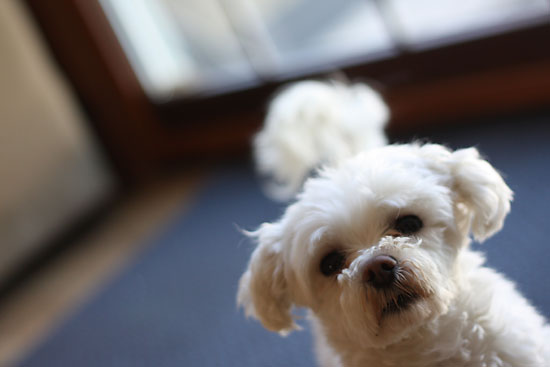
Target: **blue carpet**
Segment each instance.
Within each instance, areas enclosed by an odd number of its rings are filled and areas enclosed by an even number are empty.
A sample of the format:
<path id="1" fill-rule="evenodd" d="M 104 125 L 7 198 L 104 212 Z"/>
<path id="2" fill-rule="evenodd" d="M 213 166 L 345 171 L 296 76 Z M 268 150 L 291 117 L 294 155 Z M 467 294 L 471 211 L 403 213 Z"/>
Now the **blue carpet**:
<path id="1" fill-rule="evenodd" d="M 218 366 L 315 366 L 308 329 L 283 338 L 263 330 L 257 322 L 246 320 L 235 304 L 237 283 L 253 248 L 238 231 L 238 227 L 250 229 L 265 221 L 273 220 L 281 215 L 283 207 L 272 203 L 260 193 L 257 182 L 248 164 L 238 163 L 218 169 L 200 195 L 193 208 L 178 215 L 151 240 L 151 246 L 127 269 L 62 325 L 41 345 L 36 348 L 20 365 L 25 367 L 74 366 L 119 366 L 199 367 Z M 548 208 L 550 201 L 550 118 L 538 116 L 519 121 L 515 119 L 496 124 L 477 125 L 422 134 L 429 139 L 455 148 L 476 145 L 503 174 L 516 194 L 512 209 L 503 231 L 479 247 L 488 254 L 489 263 L 517 281 L 519 287 L 546 316 L 550 316 L 550 290 L 548 262 L 550 250 L 545 231 L 550 227 Z"/>

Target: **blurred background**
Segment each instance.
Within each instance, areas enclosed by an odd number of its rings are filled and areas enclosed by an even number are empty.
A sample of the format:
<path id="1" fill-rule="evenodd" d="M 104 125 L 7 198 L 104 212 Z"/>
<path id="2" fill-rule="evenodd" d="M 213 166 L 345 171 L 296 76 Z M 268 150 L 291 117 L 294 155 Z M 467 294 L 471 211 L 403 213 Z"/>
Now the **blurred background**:
<path id="1" fill-rule="evenodd" d="M 245 321 L 234 305 L 235 285 L 252 249 L 236 228 L 251 228 L 280 215 L 283 207 L 264 198 L 250 164 L 249 141 L 262 122 L 270 96 L 285 83 L 302 79 L 335 77 L 370 83 L 383 94 L 393 114 L 387 131 L 392 141 L 406 141 L 419 136 L 455 147 L 477 145 L 506 176 L 516 193 L 516 202 L 503 236 L 509 244 L 505 251 L 487 246 L 491 264 L 513 277 L 546 316 L 550 316 L 550 287 L 541 280 L 549 274 L 544 260 L 550 250 L 542 245 L 550 195 L 547 183 L 550 129 L 550 1 L 544 0 L 59 0 L 5 0 L 0 2 L 0 283 L 0 365 L 42 366 L 211 365 L 313 365 L 307 330 L 289 342 L 264 332 L 257 324 Z"/>

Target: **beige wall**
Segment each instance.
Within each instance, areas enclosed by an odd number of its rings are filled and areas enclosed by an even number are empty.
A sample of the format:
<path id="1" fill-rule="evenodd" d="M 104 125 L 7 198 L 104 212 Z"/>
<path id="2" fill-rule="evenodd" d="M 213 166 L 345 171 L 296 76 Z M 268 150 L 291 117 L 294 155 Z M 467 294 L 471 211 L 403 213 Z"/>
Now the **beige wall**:
<path id="1" fill-rule="evenodd" d="M 110 176 L 99 158 L 83 117 L 78 108 L 66 82 L 52 60 L 24 6 L 18 0 L 0 0 L 0 7 L 0 280 L 47 238 L 70 223 L 71 219 L 87 210 L 92 204 L 107 194 L 112 182 Z"/>

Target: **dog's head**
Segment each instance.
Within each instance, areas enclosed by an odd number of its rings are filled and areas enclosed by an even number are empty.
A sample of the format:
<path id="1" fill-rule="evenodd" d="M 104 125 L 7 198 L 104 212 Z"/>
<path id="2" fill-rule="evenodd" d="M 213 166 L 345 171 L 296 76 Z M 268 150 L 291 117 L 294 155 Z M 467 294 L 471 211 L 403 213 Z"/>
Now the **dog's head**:
<path id="1" fill-rule="evenodd" d="M 267 329 L 284 333 L 296 328 L 291 312 L 293 306 L 310 308 L 319 320 L 322 327 L 333 341 L 355 340 L 365 346 L 383 346 L 395 342 L 412 330 L 447 311 L 461 278 L 457 265 L 462 249 L 468 246 L 470 233 L 480 242 L 500 229 L 509 210 L 512 193 L 496 170 L 472 148 L 453 152 L 439 145 L 410 144 L 387 146 L 369 151 L 342 162 L 337 166 L 323 169 L 318 177 L 307 180 L 303 191 L 278 222 L 264 224 L 251 235 L 257 239 L 258 245 L 240 282 L 238 300 L 248 314 L 258 318 Z"/>

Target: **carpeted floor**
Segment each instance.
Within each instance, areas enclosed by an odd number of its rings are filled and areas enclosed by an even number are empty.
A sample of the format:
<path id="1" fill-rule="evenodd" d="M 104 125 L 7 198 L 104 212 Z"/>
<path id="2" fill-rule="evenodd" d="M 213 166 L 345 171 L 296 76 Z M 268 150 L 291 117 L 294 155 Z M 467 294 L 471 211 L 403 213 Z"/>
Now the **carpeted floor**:
<path id="1" fill-rule="evenodd" d="M 200 195 L 194 208 L 175 218 L 158 233 L 148 251 L 62 325 L 19 365 L 28 367 L 71 366 L 87 367 L 186 366 L 314 366 L 309 330 L 296 332 L 285 338 L 263 330 L 257 322 L 245 319 L 235 305 L 237 283 L 252 249 L 251 244 L 239 233 L 238 228 L 252 229 L 264 221 L 275 220 L 284 208 L 263 197 L 249 164 L 236 163 L 218 169 Z M 489 263 L 517 281 L 519 287 L 546 316 L 550 318 L 550 290 L 548 260 L 550 252 L 546 231 L 550 226 L 548 207 L 550 203 L 550 116 L 539 116 L 430 132 L 418 136 L 454 147 L 477 146 L 504 175 L 515 193 L 515 200 L 503 231 L 480 246 L 488 255 Z"/>

